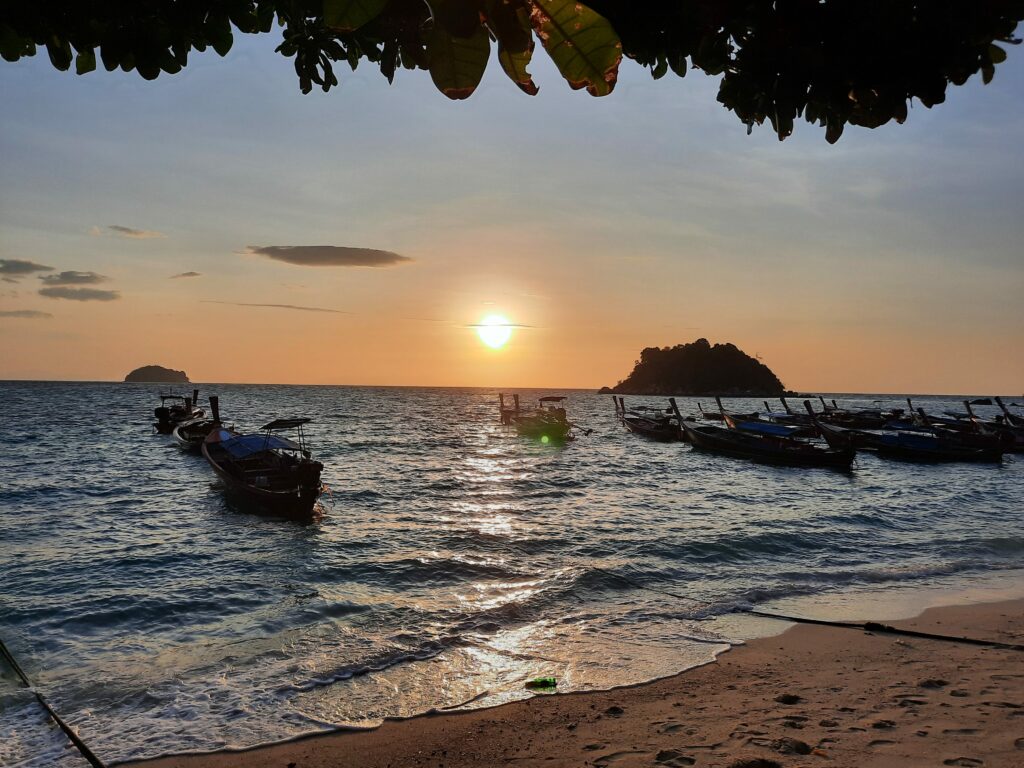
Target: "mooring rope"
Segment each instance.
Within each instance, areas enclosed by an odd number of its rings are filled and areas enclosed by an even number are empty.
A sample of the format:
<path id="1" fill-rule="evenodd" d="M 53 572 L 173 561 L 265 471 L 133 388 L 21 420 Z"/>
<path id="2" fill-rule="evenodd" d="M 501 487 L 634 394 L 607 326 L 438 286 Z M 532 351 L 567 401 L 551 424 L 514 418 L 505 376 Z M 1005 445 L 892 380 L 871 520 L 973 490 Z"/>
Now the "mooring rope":
<path id="1" fill-rule="evenodd" d="M 761 611 L 754 609 L 737 609 L 741 612 L 760 617 L 797 623 L 861 630 L 861 631 L 906 636 L 941 641 L 989 647 L 1020 652 L 1024 652 L 1024 645 L 1007 643 L 991 640 L 967 637 L 929 633 L 895 627 L 877 622 L 871 621 L 861 623 L 855 622 L 833 621 L 791 616 Z"/>
<path id="2" fill-rule="evenodd" d="M 88 747 L 77 734 L 54 710 L 39 691 L 33 686 L 13 655 L 0 638 L 0 655 L 17 675 L 23 687 L 29 689 L 35 696 L 41 705 L 93 768 L 105 768 L 104 764 Z"/>

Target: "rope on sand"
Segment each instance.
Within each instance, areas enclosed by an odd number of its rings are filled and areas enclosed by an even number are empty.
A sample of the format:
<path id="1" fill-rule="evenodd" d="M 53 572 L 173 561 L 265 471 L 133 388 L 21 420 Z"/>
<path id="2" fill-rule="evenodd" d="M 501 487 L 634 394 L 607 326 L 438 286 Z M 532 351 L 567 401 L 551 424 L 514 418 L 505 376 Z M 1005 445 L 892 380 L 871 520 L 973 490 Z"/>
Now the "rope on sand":
<path id="1" fill-rule="evenodd" d="M 861 630 L 867 632 L 898 635 L 933 640 L 989 647 L 1020 652 L 1024 652 L 1024 645 L 1006 643 L 998 641 L 948 635 L 943 635 L 899 628 L 877 622 L 867 622 L 863 623 L 821 620 L 779 614 L 760 611 L 753 609 L 741 609 L 740 612 L 766 618 L 799 623 Z"/>
<path id="2" fill-rule="evenodd" d="M 39 691 L 32 686 L 28 678 L 2 640 L 0 638 L 0 655 L 7 663 L 15 673 L 24 687 L 32 691 L 41 705 L 93 768 L 105 768 L 103 763 L 88 747 L 77 734 L 54 710 Z"/>

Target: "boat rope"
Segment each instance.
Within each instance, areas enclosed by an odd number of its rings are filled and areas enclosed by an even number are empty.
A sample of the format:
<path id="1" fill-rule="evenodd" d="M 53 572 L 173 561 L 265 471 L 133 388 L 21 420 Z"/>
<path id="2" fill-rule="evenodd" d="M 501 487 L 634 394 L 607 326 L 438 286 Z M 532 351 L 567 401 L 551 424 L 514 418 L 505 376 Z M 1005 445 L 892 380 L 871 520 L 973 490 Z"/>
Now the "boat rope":
<path id="1" fill-rule="evenodd" d="M 88 747 L 77 734 L 55 711 L 49 704 L 39 690 L 32 686 L 27 676 L 2 640 L 0 638 L 0 655 L 15 673 L 23 686 L 32 692 L 41 705 L 78 750 L 86 761 L 94 768 L 105 768 L 104 764 Z"/>
<path id="2" fill-rule="evenodd" d="M 988 647 L 1019 652 L 1024 652 L 1024 645 L 969 637 L 936 634 L 907 629 L 903 629 L 872 621 L 862 623 L 842 621 L 833 621 L 792 616 L 750 609 L 739 609 L 740 612 L 765 618 L 798 623 L 858 630 L 883 634 L 889 634 Z"/>

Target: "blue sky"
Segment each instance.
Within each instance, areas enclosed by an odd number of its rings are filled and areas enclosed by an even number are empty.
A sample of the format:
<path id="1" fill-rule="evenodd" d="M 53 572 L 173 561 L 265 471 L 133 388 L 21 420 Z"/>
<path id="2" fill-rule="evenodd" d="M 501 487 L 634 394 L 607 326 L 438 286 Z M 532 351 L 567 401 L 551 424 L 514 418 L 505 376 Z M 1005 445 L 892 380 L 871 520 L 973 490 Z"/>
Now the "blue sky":
<path id="1" fill-rule="evenodd" d="M 988 87 L 975 78 L 931 111 L 915 104 L 906 125 L 847 130 L 837 145 L 826 145 L 821 128 L 803 123 L 781 144 L 766 125 L 752 132 L 716 102 L 717 79 L 696 72 L 657 80 L 627 60 L 614 94 L 600 99 L 570 91 L 541 52 L 532 68 L 541 93 L 531 99 L 507 81 L 492 61 L 480 90 L 465 102 L 448 102 L 423 72 L 400 71 L 393 86 L 366 62 L 331 93 L 300 94 L 291 62 L 274 53 L 275 34 L 237 39 L 227 58 L 195 54 L 184 72 L 149 83 L 133 74 L 97 72 L 81 77 L 54 71 L 44 55 L 0 67 L 0 91 L 7 107 L 0 116 L 0 257 L 98 273 L 120 298 L 102 303 L 40 297 L 35 274 L 0 288 L 0 311 L 44 312 L 52 317 L 0 317 L 0 377 L 115 379 L 137 365 L 154 362 L 188 370 L 193 379 L 335 383 L 600 386 L 624 377 L 642 347 L 687 342 L 701 335 L 758 353 L 793 389 L 1018 393 L 1024 385 L 1024 335 L 1020 141 L 1024 134 L 1024 59 L 1014 47 Z M 245 254 L 246 246 L 333 245 L 389 250 L 412 260 L 387 269 L 302 267 Z M 480 347 L 467 327 L 494 308 L 524 326 L 500 354 Z M 296 344 L 331 355 L 298 355 L 282 368 L 260 354 L 261 346 Z M 330 308 L 338 315 L 203 303 L 212 301 Z M 233 328 L 232 352 L 200 340 L 212 328 Z M 121 237 L 110 225 L 157 233 L 160 237 Z M 202 276 L 169 280 L 185 270 Z"/>

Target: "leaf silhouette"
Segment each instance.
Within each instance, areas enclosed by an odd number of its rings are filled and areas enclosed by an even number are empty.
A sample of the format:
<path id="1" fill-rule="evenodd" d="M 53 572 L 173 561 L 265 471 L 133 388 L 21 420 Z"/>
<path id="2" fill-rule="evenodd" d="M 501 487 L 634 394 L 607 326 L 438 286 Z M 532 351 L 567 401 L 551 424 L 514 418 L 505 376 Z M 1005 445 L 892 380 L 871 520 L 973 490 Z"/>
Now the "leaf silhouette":
<path id="1" fill-rule="evenodd" d="M 388 4 L 389 0 L 323 0 L 324 24 L 340 32 L 347 33 L 353 32 L 378 16 Z"/>
<path id="2" fill-rule="evenodd" d="M 602 96 L 611 93 L 617 80 L 618 67 L 622 57 L 621 41 L 609 22 L 590 8 L 574 0 L 532 0 L 530 14 L 531 23 L 545 48 L 572 89 L 586 88 L 591 95 Z"/>
<path id="3" fill-rule="evenodd" d="M 430 30 L 427 42 L 428 69 L 435 86 L 448 98 L 455 100 L 468 98 L 476 89 L 484 73 L 490 55 L 490 40 L 486 30 L 480 25 L 470 37 L 455 37 L 441 24 L 435 22 Z"/>

